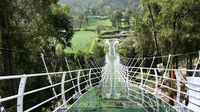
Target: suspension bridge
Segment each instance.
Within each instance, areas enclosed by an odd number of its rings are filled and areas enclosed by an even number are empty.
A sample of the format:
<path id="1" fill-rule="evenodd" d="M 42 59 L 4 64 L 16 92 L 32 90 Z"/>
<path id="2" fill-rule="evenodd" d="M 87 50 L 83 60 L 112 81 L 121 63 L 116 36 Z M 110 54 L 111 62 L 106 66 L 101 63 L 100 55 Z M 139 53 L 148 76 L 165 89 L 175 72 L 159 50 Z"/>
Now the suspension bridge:
<path id="1" fill-rule="evenodd" d="M 117 52 L 116 47 L 119 43 L 118 40 L 107 40 L 106 43 L 109 48 L 109 50 L 104 59 L 105 63 L 104 65 L 100 64 L 95 64 L 99 66 L 92 68 L 75 70 L 49 73 L 47 69 L 47 73 L 17 75 L 11 76 L 0 76 L 0 81 L 11 80 L 19 80 L 18 93 L 11 96 L 3 97 L 0 99 L 1 107 L 1 111 L 7 111 L 3 104 L 11 100 L 16 100 L 16 108 L 17 112 L 29 112 L 41 107 L 50 102 L 55 101 L 51 111 L 56 112 L 135 112 L 187 112 L 191 111 L 198 112 L 200 111 L 200 72 L 199 68 L 200 60 L 200 54 L 194 59 L 196 63 L 193 68 L 189 69 L 183 64 L 178 69 L 170 68 L 172 58 L 182 55 L 173 55 L 157 57 L 139 58 L 127 58 L 122 56 Z M 35 94 L 42 91 L 52 92 L 48 99 L 45 99 L 39 103 L 28 108 L 24 108 L 26 100 L 26 96 L 31 96 L 33 99 Z M 45 85 L 42 87 L 29 90 L 26 89 L 27 81 L 33 78 L 41 78 L 44 77 L 49 80 L 49 85 Z M 56 77 L 58 81 L 52 81 L 52 77 Z M 190 74 L 190 77 L 186 77 L 186 74 Z M 54 88 L 59 87 L 59 90 Z M 65 64 L 69 67 L 68 63 Z M 45 67 L 45 61 L 43 59 Z"/>

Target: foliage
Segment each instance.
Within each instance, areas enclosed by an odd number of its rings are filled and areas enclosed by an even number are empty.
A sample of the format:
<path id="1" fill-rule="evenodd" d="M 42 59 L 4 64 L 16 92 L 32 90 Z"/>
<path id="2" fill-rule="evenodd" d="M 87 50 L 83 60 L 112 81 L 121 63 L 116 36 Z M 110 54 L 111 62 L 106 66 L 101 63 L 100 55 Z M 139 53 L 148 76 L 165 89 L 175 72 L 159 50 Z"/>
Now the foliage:
<path id="1" fill-rule="evenodd" d="M 136 57 L 136 51 L 135 42 L 133 37 L 129 38 L 126 38 L 121 40 L 119 47 L 118 45 L 118 49 L 119 53 L 123 56 L 130 57 Z"/>
<path id="2" fill-rule="evenodd" d="M 199 11 L 200 2 L 198 1 L 192 1 L 190 0 L 186 1 L 172 0 L 174 1 L 156 0 L 143 0 L 138 8 L 139 9 L 140 9 L 137 14 L 136 12 L 135 14 L 131 20 L 131 29 L 133 33 L 133 36 L 135 40 L 135 47 L 138 51 L 138 55 L 142 56 L 146 56 L 166 54 L 183 53 L 197 51 L 200 49 L 200 45 L 198 44 L 200 40 L 198 37 L 199 37 L 199 25 L 200 25 L 198 21 L 200 20 Z M 190 44 L 190 47 L 186 46 Z M 156 52 L 153 51 L 158 51 Z"/>
<path id="3" fill-rule="evenodd" d="M 128 4 L 131 8 L 132 7 L 136 6 L 133 4 L 136 4 L 140 1 L 138 0 L 83 0 L 85 1 L 81 0 L 60 0 L 60 3 L 65 4 L 75 9 L 79 9 L 85 7 L 94 8 L 98 10 L 108 5 L 114 8 L 115 9 L 125 9 L 127 6 Z"/>
<path id="4" fill-rule="evenodd" d="M 69 46 L 70 42 L 73 32 L 71 22 L 71 18 L 69 15 L 69 9 L 63 6 L 57 4 L 57 0 L 24 0 L 20 1 L 12 0 L 4 0 L 0 2 L 0 16 L 1 14 L 0 22 L 1 48 L 2 46 L 1 53 L 2 55 L 1 62 L 3 62 L 3 71 L 2 69 L 4 75 L 23 74 L 45 72 L 41 58 L 39 53 L 42 52 L 46 54 L 44 56 L 49 55 L 53 57 L 56 56 L 56 48 L 57 50 L 65 46 Z M 10 96 L 16 94 L 17 81 L 8 81 L 4 82 L 5 86 L 3 96 Z M 38 85 L 46 84 L 45 77 L 42 81 L 37 82 L 39 83 L 33 84 L 34 80 L 33 79 L 27 87 L 27 89 L 40 87 Z M 58 70 L 58 64 L 54 64 L 53 61 L 48 61 L 48 65 L 54 66 L 52 70 Z M 32 105 L 41 101 L 38 97 L 34 99 L 27 97 L 28 99 L 32 99 Z M 14 102 L 8 102 L 8 104 L 5 104 L 5 107 L 10 107 L 14 106 Z M 44 92 L 40 92 L 44 95 L 44 98 L 49 97 Z M 26 105 L 25 108 L 27 108 L 31 105 Z M 59 45 L 63 46 L 61 47 L 55 47 Z M 40 96 L 38 93 L 36 96 Z M 41 111 L 40 110 L 35 111 Z"/>
<path id="5" fill-rule="evenodd" d="M 199 37 L 199 28 L 200 24 L 198 21 L 200 20 L 199 11 L 200 2 L 198 1 L 190 1 L 192 0 L 186 1 L 181 1 L 183 2 L 176 0 L 168 2 L 163 1 L 159 3 L 160 6 L 166 8 L 162 8 L 160 15 L 160 24 L 162 24 L 160 32 L 161 32 L 161 37 L 166 39 L 171 42 L 171 47 L 170 51 L 172 54 L 177 53 L 183 53 L 188 52 L 197 51 L 200 49 L 200 45 L 196 44 L 200 42 Z M 189 47 L 187 46 L 190 42 L 191 46 Z M 169 6 L 167 5 L 168 3 L 169 5 Z"/>
<path id="6" fill-rule="evenodd" d="M 114 11 L 111 19 L 112 25 L 113 27 L 117 27 L 120 28 L 121 26 L 121 22 L 122 16 L 123 18 L 122 12 L 118 11 Z"/>
<path id="7" fill-rule="evenodd" d="M 127 8 L 123 16 L 123 17 L 125 20 L 125 24 L 129 26 L 127 27 L 130 27 L 130 20 L 133 13 L 130 9 Z"/>
<path id="8" fill-rule="evenodd" d="M 91 44 L 91 49 L 90 50 L 94 57 L 98 58 L 96 59 L 101 58 L 105 56 L 106 47 L 104 43 L 102 43 L 100 39 L 93 39 L 92 46 Z"/>
<path id="9" fill-rule="evenodd" d="M 55 31 L 54 35 L 58 41 L 60 43 L 64 46 L 70 46 L 70 41 L 73 35 L 72 18 L 68 15 L 69 11 L 69 9 L 60 5 L 59 5 L 55 4 L 57 5 L 52 5 L 51 8 L 52 13 L 50 16 L 49 14 L 50 22 L 53 26 Z"/>
<path id="10" fill-rule="evenodd" d="M 148 19 L 140 17 L 136 17 L 131 20 L 131 30 L 133 30 L 134 31 L 132 36 L 134 37 L 135 41 L 136 45 L 135 43 L 135 48 L 137 53 L 139 57 L 143 57 L 150 56 L 154 54 L 154 45 L 152 44 L 153 42 L 152 34 L 150 30 L 151 28 L 149 24 L 149 23 L 144 22 Z"/>

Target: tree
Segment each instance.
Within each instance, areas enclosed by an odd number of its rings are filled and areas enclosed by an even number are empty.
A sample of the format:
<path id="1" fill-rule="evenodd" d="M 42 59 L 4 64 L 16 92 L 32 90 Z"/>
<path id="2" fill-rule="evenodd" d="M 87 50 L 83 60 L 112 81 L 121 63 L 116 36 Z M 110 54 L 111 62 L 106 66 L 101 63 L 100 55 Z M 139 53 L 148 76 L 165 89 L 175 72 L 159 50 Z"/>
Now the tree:
<path id="1" fill-rule="evenodd" d="M 111 19 L 112 25 L 115 27 L 119 27 L 117 28 L 121 27 L 121 20 L 123 16 L 121 12 L 119 11 L 114 11 Z"/>
<path id="2" fill-rule="evenodd" d="M 1 40 L 2 43 L 1 44 L 4 49 L 3 51 L 2 49 L 3 61 L 3 74 L 7 75 L 11 75 L 13 74 L 12 62 L 12 53 L 7 49 L 12 49 L 13 45 L 12 47 L 13 31 L 13 27 L 11 21 L 12 16 L 13 18 L 13 12 L 12 5 L 14 1 L 9 1 L 5 0 L 0 2 L 0 16 L 1 14 L 0 22 Z M 14 94 L 16 90 L 15 89 L 15 84 L 14 82 L 9 80 L 5 82 L 6 88 L 3 88 L 8 91 L 4 94 L 8 95 L 12 95 Z M 15 102 L 10 102 L 10 103 L 6 105 L 13 105 L 14 103 Z"/>
<path id="3" fill-rule="evenodd" d="M 200 39 L 197 39 L 197 36 L 199 36 L 199 25 L 200 23 L 198 22 L 200 17 L 199 14 L 199 10 L 200 2 L 198 1 L 187 1 L 173 0 L 169 1 L 161 0 L 149 0 L 147 1 L 143 1 L 143 6 L 146 6 L 146 11 L 144 7 L 143 13 L 141 10 L 141 14 L 147 14 L 147 21 L 143 21 L 145 25 L 146 24 L 151 23 L 151 29 L 150 29 L 153 33 L 154 40 L 156 43 L 154 44 L 160 47 L 156 47 L 158 53 L 158 51 L 162 51 L 161 55 L 162 54 L 170 54 L 185 53 L 190 52 L 197 51 L 200 49 L 200 45 L 198 44 Z M 178 58 L 173 56 L 171 58 L 170 67 L 173 68 L 177 68 L 179 67 Z M 170 92 L 170 97 L 174 98 L 174 94 L 172 91 L 168 91 Z M 174 74 L 169 74 L 170 78 L 175 78 Z M 146 34 L 146 32 L 142 32 L 144 30 L 137 32 L 135 33 L 137 33 L 141 32 L 143 34 Z M 192 56 L 189 57 L 190 62 L 192 62 Z M 174 101 L 170 101 L 171 104 L 174 105 Z M 192 44 L 188 48 L 189 43 Z M 148 39 L 143 37 L 145 39 L 144 41 Z M 172 82 L 170 86 L 173 86 Z M 140 26 L 142 25 L 144 24 L 140 24 Z M 140 20 L 135 20 L 138 21 Z"/>
<path id="4" fill-rule="evenodd" d="M 130 37 L 122 40 L 122 41 L 118 48 L 119 53 L 123 56 L 127 57 L 131 57 L 132 58 L 136 57 L 136 49 L 137 45 L 136 47 L 136 42 L 133 36 Z"/>
<path id="5" fill-rule="evenodd" d="M 71 46 L 71 43 L 70 42 L 72 37 L 74 33 L 73 34 L 72 18 L 68 15 L 70 11 L 69 9 L 60 5 L 59 5 L 55 4 L 57 5 L 52 5 L 51 11 L 52 11 L 51 15 L 49 15 L 50 20 L 49 23 L 52 24 L 53 28 L 53 31 L 52 36 L 56 38 L 54 39 L 57 40 L 56 44 L 60 43 L 63 46 L 68 47 L 66 46 Z"/>
<path id="6" fill-rule="evenodd" d="M 73 34 L 72 27 L 71 22 L 72 24 L 71 18 L 68 16 L 69 10 L 64 10 L 64 8 L 59 5 L 55 6 L 52 4 L 56 4 L 58 0 L 27 0 L 25 1 L 5 0 L 0 2 L 0 16 L 1 14 L 0 23 L 1 45 L 3 49 L 2 52 L 3 60 L 2 58 L 3 66 L 3 75 L 9 75 L 18 74 L 29 73 L 33 70 L 35 70 L 38 68 L 32 68 L 28 71 L 22 70 L 23 68 L 21 68 L 23 62 L 23 67 L 25 62 L 29 67 L 32 62 L 36 61 L 31 58 L 33 57 L 24 58 L 24 55 L 19 56 L 17 53 L 11 53 L 16 49 L 24 50 L 26 52 L 30 52 L 34 53 L 39 51 L 40 48 L 48 50 L 44 48 L 50 44 L 49 37 L 53 37 L 59 43 L 63 45 L 70 46 L 70 40 Z M 4 89 L 6 93 L 3 94 L 7 96 L 16 95 L 16 86 L 15 81 L 11 80 L 6 80 Z M 10 102 L 5 106 L 13 106 L 14 102 Z M 57 7 L 55 10 L 51 7 Z M 55 52 L 51 53 L 55 55 Z M 51 49 L 49 52 L 52 52 Z M 47 53 L 49 51 L 44 52 Z"/>
<path id="7" fill-rule="evenodd" d="M 130 21 L 132 14 L 131 10 L 127 8 L 125 12 L 124 19 L 127 21 L 125 21 L 129 28 L 130 26 Z"/>
<path id="8" fill-rule="evenodd" d="M 104 57 L 105 55 L 105 45 L 100 42 L 100 39 L 94 39 L 92 44 L 91 47 L 90 51 L 92 52 L 93 56 L 97 58 L 97 59 L 100 58 Z"/>
<path id="9" fill-rule="evenodd" d="M 180 44 L 184 41 L 186 43 L 194 39 L 198 36 L 198 29 L 197 26 L 199 26 L 199 22 L 196 22 L 199 20 L 198 11 L 199 2 L 195 1 L 184 1 L 184 2 L 177 0 L 170 1 L 160 0 L 161 1 L 155 0 L 150 0 L 146 1 L 142 1 L 141 3 L 142 7 L 139 12 L 135 16 L 142 16 L 148 20 L 144 21 L 142 21 L 149 25 L 152 27 L 148 30 L 152 31 L 152 35 L 154 39 L 154 46 L 156 50 L 154 51 L 156 51 L 155 55 L 166 54 L 171 53 L 169 54 L 182 53 L 184 52 L 183 48 L 184 48 L 188 47 L 183 45 L 185 44 Z M 195 44 L 197 46 L 191 47 L 189 47 L 193 49 L 187 50 L 188 52 L 191 51 L 197 51 L 199 47 Z M 191 41 L 195 43 L 199 41 Z M 193 11 L 193 15 L 191 15 L 192 10 Z M 196 36 L 194 36 L 193 34 L 194 32 Z"/>
<path id="10" fill-rule="evenodd" d="M 79 17 L 80 27 L 87 26 L 87 25 L 89 21 L 88 14 L 89 16 L 89 9 L 86 9 L 84 8 L 80 10 L 78 16 Z"/>
<path id="11" fill-rule="evenodd" d="M 152 34 L 150 30 L 151 28 L 150 23 L 146 22 L 148 21 L 148 15 L 144 15 L 146 14 L 138 16 L 137 16 L 133 18 L 132 17 L 131 24 L 131 29 L 133 32 L 132 39 L 134 36 L 135 46 L 136 52 L 138 57 L 143 57 L 152 56 L 154 53 L 154 44 L 152 44 L 153 42 Z M 130 36 L 129 38 L 131 38 Z"/>
<path id="12" fill-rule="evenodd" d="M 197 38 L 199 35 L 199 22 L 198 22 L 200 17 L 199 14 L 199 8 L 196 8 L 200 6 L 200 2 L 194 1 L 184 1 L 182 2 L 178 0 L 173 0 L 175 1 L 166 2 L 164 1 L 160 2 L 160 5 L 166 8 L 162 8 L 161 15 L 160 15 L 162 19 L 161 20 L 162 27 L 161 34 L 162 37 L 167 39 L 171 43 L 170 46 L 170 52 L 171 54 L 180 53 L 184 53 L 194 51 L 198 51 L 199 49 L 199 45 L 195 43 L 197 43 L 199 42 Z M 189 46 L 191 47 L 186 46 L 189 42 L 194 43 Z M 175 64 L 175 60 L 173 58 L 171 64 Z M 166 5 L 169 4 L 171 5 Z"/>
<path id="13" fill-rule="evenodd" d="M 144 7 L 147 8 L 148 12 L 149 13 L 147 13 L 150 19 L 149 19 L 151 22 L 151 26 L 152 26 L 151 30 L 154 38 L 155 48 L 156 50 L 155 55 L 161 55 L 159 49 L 158 41 L 157 36 L 158 30 L 157 25 L 156 21 L 157 23 L 157 18 L 160 11 L 160 7 L 155 1 L 151 0 L 144 0 L 143 3 Z"/>
<path id="14" fill-rule="evenodd" d="M 104 11 L 106 15 L 106 16 L 110 17 L 112 12 L 113 12 L 112 6 L 108 5 L 104 6 Z"/>

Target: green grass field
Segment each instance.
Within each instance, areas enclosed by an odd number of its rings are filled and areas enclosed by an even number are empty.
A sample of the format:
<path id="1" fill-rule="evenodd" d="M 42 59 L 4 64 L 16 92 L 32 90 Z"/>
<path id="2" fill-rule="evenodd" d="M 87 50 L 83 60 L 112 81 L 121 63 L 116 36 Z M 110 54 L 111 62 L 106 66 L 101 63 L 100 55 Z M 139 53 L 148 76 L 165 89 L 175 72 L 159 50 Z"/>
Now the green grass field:
<path id="1" fill-rule="evenodd" d="M 72 47 L 67 49 L 66 50 L 67 53 L 72 52 L 82 51 L 86 53 L 89 53 L 90 51 L 90 47 L 94 38 L 97 38 L 97 34 L 95 32 L 85 31 L 78 31 L 77 33 L 76 31 L 72 39 L 71 44 L 72 42 Z"/>
<path id="2" fill-rule="evenodd" d="M 110 20 L 109 19 L 105 20 L 98 20 L 94 18 L 90 18 L 92 19 L 89 19 L 89 23 L 87 27 L 85 28 L 90 29 L 96 29 L 97 26 L 112 26 L 112 24 Z"/>
<path id="3" fill-rule="evenodd" d="M 70 48 L 68 48 L 64 51 L 67 53 L 74 53 L 78 51 L 81 51 L 86 53 L 90 53 L 90 48 L 94 38 L 97 38 L 97 34 L 95 32 L 87 31 L 76 31 L 74 35 L 71 42 L 72 43 L 72 47 Z M 90 17 L 89 20 L 88 25 L 83 28 L 84 29 L 96 30 L 96 27 L 99 26 L 112 26 L 112 24 L 110 20 L 109 19 L 105 20 L 99 20 L 94 17 Z"/>

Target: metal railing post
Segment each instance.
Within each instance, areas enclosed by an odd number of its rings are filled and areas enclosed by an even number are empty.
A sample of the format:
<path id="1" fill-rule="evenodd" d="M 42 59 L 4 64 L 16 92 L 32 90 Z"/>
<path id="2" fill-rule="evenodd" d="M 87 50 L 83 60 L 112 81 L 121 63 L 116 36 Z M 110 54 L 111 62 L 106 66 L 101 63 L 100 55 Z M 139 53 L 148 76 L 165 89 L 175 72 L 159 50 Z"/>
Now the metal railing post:
<path id="1" fill-rule="evenodd" d="M 67 67 L 68 71 L 70 71 L 70 69 L 68 61 L 66 57 L 65 56 L 65 60 Z M 69 72 L 69 75 L 71 79 L 73 79 L 72 74 L 73 73 Z M 75 80 L 72 80 L 73 88 L 75 86 L 74 81 Z"/>
<path id="2" fill-rule="evenodd" d="M 92 89 L 91 75 L 91 68 L 89 71 L 89 84 Z"/>
<path id="3" fill-rule="evenodd" d="M 64 103 L 66 103 L 65 90 L 65 81 L 66 73 L 63 73 L 62 77 L 61 86 L 62 99 L 62 103 L 65 104 L 64 107 L 67 108 L 67 104 Z"/>
<path id="4" fill-rule="evenodd" d="M 140 88 L 143 88 L 143 68 L 140 68 L 141 74 L 141 79 Z M 141 89 L 142 93 L 142 106 L 144 103 L 144 95 L 143 91 L 145 91 Z"/>
<path id="5" fill-rule="evenodd" d="M 197 65 L 196 65 L 194 70 L 195 70 L 193 74 L 193 76 L 194 78 L 196 74 L 196 70 L 198 69 L 198 66 L 200 62 L 200 50 L 199 52 L 199 56 L 197 61 Z"/>
<path id="6" fill-rule="evenodd" d="M 156 78 L 155 82 L 156 80 L 155 84 L 155 88 L 157 91 L 158 87 L 158 74 L 156 69 L 155 68 L 153 69 L 155 74 L 155 80 Z"/>
<path id="7" fill-rule="evenodd" d="M 141 74 L 141 80 L 140 87 L 142 87 L 143 83 L 143 68 L 140 68 Z"/>
<path id="8" fill-rule="evenodd" d="M 78 92 L 80 95 L 82 94 L 80 84 L 80 77 L 81 71 L 79 69 L 77 79 Z"/>
<path id="9" fill-rule="evenodd" d="M 181 89 L 180 85 L 181 86 L 180 82 L 181 80 L 180 75 L 178 70 L 174 70 L 176 77 L 176 78 L 177 92 L 176 90 L 177 94 L 176 99 L 176 104 L 175 104 L 179 110 L 179 106 L 178 103 L 180 103 L 180 98 L 181 92 L 180 94 Z"/>
<path id="10" fill-rule="evenodd" d="M 27 79 L 27 77 L 25 74 L 21 77 L 19 86 L 18 91 L 17 105 L 17 112 L 23 112 L 23 105 L 24 93 Z"/>
<path id="11" fill-rule="evenodd" d="M 162 87 L 167 73 L 168 66 L 170 65 L 170 61 L 172 56 L 170 55 L 169 54 L 167 64 L 165 70 L 165 71 L 161 79 L 161 87 Z"/>
<path id="12" fill-rule="evenodd" d="M 46 72 L 49 73 L 46 63 L 44 58 L 44 54 L 42 53 L 41 52 L 41 57 L 45 68 Z M 48 80 L 51 86 L 52 84 L 53 86 L 53 83 L 50 75 L 48 74 L 47 77 L 48 75 Z M 54 87 L 52 87 L 52 89 L 54 96 L 57 96 L 56 92 Z"/>
<path id="13" fill-rule="evenodd" d="M 127 67 L 126 73 L 127 71 L 126 78 L 126 83 L 127 85 L 126 84 L 127 88 L 127 95 L 129 99 L 129 69 Z"/>

